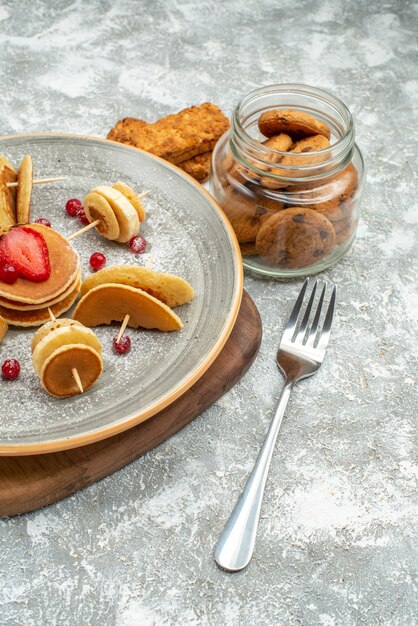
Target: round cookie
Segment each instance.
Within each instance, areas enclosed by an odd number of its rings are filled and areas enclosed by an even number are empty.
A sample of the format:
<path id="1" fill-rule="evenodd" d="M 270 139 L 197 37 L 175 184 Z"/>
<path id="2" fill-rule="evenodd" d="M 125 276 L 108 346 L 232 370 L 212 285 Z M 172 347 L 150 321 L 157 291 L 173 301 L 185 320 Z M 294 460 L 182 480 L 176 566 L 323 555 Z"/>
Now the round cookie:
<path id="1" fill-rule="evenodd" d="M 244 243 L 254 242 L 260 227 L 268 217 L 282 208 L 282 203 L 271 201 L 265 198 L 250 197 L 229 188 L 221 205 L 233 228 L 239 242 Z"/>
<path id="2" fill-rule="evenodd" d="M 330 181 L 329 185 L 330 189 L 329 190 L 332 197 L 338 197 L 339 202 L 343 202 L 352 196 L 356 189 L 358 184 L 358 177 L 357 170 L 351 162 L 343 171 Z"/>
<path id="3" fill-rule="evenodd" d="M 328 126 L 313 116 L 298 110 L 284 110 L 279 109 L 275 110 L 269 110 L 262 113 L 258 121 L 258 126 L 261 133 L 267 137 L 284 133 L 288 134 L 295 140 L 305 137 L 318 134 L 323 135 L 328 139 L 330 138 L 330 130 Z"/>
<path id="4" fill-rule="evenodd" d="M 252 256 L 257 254 L 255 242 L 250 242 L 246 243 L 242 243 L 240 244 L 240 248 L 242 256 Z"/>
<path id="5" fill-rule="evenodd" d="M 284 133 L 280 133 L 280 134 L 272 136 L 268 139 L 262 142 L 263 145 L 271 149 L 285 152 L 290 150 L 293 144 L 293 140 L 289 135 Z M 271 160 L 276 163 L 280 156 L 278 155 L 272 155 Z"/>
<path id="6" fill-rule="evenodd" d="M 335 230 L 331 222 L 324 216 L 311 209 L 297 207 L 293 207 L 278 212 L 268 218 L 260 228 L 256 240 L 256 251 L 269 265 L 290 269 L 299 268 L 314 264 L 327 255 L 335 243 L 336 239 Z"/>

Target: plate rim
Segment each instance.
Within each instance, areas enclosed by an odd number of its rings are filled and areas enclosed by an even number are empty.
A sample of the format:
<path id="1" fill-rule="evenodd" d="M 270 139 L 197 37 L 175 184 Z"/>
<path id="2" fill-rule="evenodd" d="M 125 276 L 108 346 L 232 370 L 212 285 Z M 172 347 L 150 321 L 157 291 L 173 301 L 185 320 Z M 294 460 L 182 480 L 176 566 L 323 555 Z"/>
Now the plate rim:
<path id="1" fill-rule="evenodd" d="M 23 456 L 50 453 L 81 447 L 112 437 L 149 419 L 171 404 L 188 390 L 204 374 L 220 353 L 231 333 L 237 318 L 242 298 L 244 274 L 240 249 L 234 230 L 220 206 L 209 192 L 191 176 L 175 165 L 158 156 L 138 148 L 115 141 L 91 135 L 72 133 L 45 132 L 19 133 L 0 136 L 0 141 L 17 138 L 37 138 L 46 137 L 86 139 L 116 146 L 123 151 L 140 152 L 172 169 L 183 178 L 194 186 L 210 203 L 221 220 L 229 236 L 232 247 L 234 264 L 235 288 L 230 310 L 221 333 L 211 350 L 202 363 L 188 374 L 180 386 L 178 385 L 157 402 L 155 402 L 146 410 L 125 420 L 109 426 L 105 426 L 85 433 L 64 438 L 54 439 L 46 442 L 0 445 L 0 456 Z"/>

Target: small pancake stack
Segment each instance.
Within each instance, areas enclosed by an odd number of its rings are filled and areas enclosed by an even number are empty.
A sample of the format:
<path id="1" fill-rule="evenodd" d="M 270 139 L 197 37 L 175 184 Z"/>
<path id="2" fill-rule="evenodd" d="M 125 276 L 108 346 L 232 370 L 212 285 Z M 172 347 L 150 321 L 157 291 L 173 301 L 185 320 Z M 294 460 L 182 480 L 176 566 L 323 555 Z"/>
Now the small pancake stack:
<path id="1" fill-rule="evenodd" d="M 53 229 L 40 224 L 26 224 L 25 229 L 30 229 L 42 234 L 44 238 L 48 249 L 51 272 L 49 278 L 41 282 L 32 282 L 20 277 L 12 285 L 0 281 L 0 315 L 8 324 L 23 327 L 39 326 L 50 319 L 49 308 L 55 316 L 61 315 L 73 305 L 78 296 L 81 284 L 81 272 L 80 259 L 72 246 L 67 242 L 65 238 Z"/>
<path id="2" fill-rule="evenodd" d="M 94 332 L 77 321 L 66 318 L 52 320 L 43 325 L 34 335 L 32 341 L 32 359 L 35 371 L 46 391 L 52 395 L 59 397 L 69 397 L 83 392 L 90 388 L 100 376 L 103 369 L 101 344 Z"/>

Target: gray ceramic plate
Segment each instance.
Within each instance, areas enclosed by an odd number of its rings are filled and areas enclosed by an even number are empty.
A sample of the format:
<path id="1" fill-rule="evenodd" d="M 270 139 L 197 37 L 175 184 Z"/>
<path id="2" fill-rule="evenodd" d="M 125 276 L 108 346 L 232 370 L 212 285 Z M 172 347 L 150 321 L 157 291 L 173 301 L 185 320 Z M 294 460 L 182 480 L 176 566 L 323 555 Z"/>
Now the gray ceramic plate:
<path id="1" fill-rule="evenodd" d="M 32 154 L 35 177 L 66 175 L 68 179 L 59 183 L 33 186 L 31 218 L 47 217 L 55 229 L 67 236 L 80 227 L 79 222 L 68 217 L 63 207 L 70 197 L 82 198 L 94 186 L 123 180 L 138 191 L 151 190 L 144 202 L 148 218 L 140 230 L 149 243 L 150 252 L 135 256 L 126 245 L 109 242 L 94 230 L 74 240 L 73 244 L 81 256 L 84 277 L 90 273 L 89 258 L 94 251 L 102 251 L 107 256 L 107 264 L 145 264 L 151 257 L 153 270 L 179 274 L 193 285 L 197 295 L 192 302 L 176 309 L 184 324 L 183 331 L 172 333 L 129 329 L 133 347 L 128 355 L 118 356 L 112 352 L 112 341 L 118 327 L 97 327 L 96 332 L 103 345 L 104 372 L 96 385 L 83 395 L 61 400 L 49 396 L 42 388 L 32 368 L 30 344 L 34 330 L 11 329 L 0 346 L 0 361 L 11 357 L 18 358 L 22 368 L 20 377 L 13 381 L 0 380 L 0 455 L 35 454 L 83 445 L 120 432 L 152 416 L 187 390 L 206 370 L 220 351 L 232 330 L 239 308 L 242 290 L 242 270 L 239 250 L 231 228 L 211 196 L 182 171 L 151 155 L 110 141 L 71 135 L 25 135 L 0 138 L 0 152 L 17 166 L 25 153 Z"/>

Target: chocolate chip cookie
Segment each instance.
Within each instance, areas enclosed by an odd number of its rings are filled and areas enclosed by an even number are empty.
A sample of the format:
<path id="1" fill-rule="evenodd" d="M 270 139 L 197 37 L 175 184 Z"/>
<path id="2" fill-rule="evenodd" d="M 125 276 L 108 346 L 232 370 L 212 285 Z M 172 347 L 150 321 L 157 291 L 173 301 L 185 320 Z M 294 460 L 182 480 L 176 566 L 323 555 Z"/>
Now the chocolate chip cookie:
<path id="1" fill-rule="evenodd" d="M 269 202 L 268 199 L 247 196 L 231 188 L 228 188 L 221 206 L 230 222 L 240 243 L 245 243 L 254 242 L 261 226 L 265 221 L 269 217 L 279 210 L 283 208 L 282 204 L 276 201 Z"/>
<path id="2" fill-rule="evenodd" d="M 302 268 L 317 262 L 327 255 L 335 243 L 336 239 L 335 230 L 331 222 L 321 214 L 311 209 L 296 207 L 281 210 L 269 217 L 259 229 L 256 239 L 256 249 L 261 258 L 270 265 L 288 269 Z"/>

